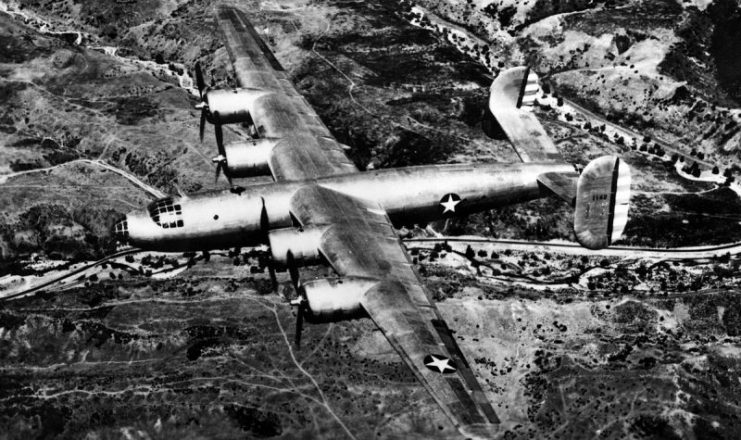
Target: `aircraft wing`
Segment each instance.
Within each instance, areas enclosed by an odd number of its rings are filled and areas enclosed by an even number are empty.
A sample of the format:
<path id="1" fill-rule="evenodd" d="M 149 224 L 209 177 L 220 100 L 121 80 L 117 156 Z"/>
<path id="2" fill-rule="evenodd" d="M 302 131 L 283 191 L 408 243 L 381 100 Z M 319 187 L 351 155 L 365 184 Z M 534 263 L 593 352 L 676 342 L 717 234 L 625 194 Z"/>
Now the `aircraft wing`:
<path id="1" fill-rule="evenodd" d="M 320 252 L 340 276 L 353 276 L 380 280 L 362 295 L 362 306 L 404 361 L 459 430 L 473 436 L 490 433 L 497 428 L 499 420 L 456 342 L 452 333 L 442 318 L 414 270 L 410 259 L 397 236 L 385 211 L 378 203 L 358 199 L 321 186 L 313 185 L 300 188 L 291 199 L 290 208 L 292 215 L 304 226 L 328 226 L 321 239 Z"/>
<path id="2" fill-rule="evenodd" d="M 249 113 L 260 137 L 277 140 L 268 164 L 275 180 L 299 180 L 316 178 L 324 176 L 357 172 L 357 167 L 345 156 L 343 145 L 336 141 L 309 104 L 295 89 L 283 68 L 243 13 L 233 7 L 219 6 L 216 14 L 218 26 L 221 30 L 240 88 L 256 91 L 254 99 L 242 104 Z"/>

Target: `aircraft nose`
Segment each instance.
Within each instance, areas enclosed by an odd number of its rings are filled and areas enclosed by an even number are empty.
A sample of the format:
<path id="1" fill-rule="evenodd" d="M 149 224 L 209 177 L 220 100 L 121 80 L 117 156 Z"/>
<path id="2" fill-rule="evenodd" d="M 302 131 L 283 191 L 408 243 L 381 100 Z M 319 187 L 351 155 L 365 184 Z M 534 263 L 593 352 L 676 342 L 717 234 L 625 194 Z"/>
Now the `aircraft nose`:
<path id="1" fill-rule="evenodd" d="M 123 219 L 116 222 L 113 228 L 112 232 L 118 241 L 122 243 L 128 243 L 129 237 L 128 220 L 128 216 L 125 216 Z"/>

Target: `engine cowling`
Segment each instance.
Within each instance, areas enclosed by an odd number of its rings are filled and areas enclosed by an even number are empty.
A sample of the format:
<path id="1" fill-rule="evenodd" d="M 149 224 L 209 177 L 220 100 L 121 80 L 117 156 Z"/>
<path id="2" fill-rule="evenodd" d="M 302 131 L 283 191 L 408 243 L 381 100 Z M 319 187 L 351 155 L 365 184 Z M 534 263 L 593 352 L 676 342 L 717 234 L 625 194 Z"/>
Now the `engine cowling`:
<path id="1" fill-rule="evenodd" d="M 246 89 L 233 89 L 229 90 L 214 90 L 210 91 L 206 94 L 205 99 L 212 119 L 218 114 L 218 121 L 213 121 L 221 124 L 240 123 L 251 123 L 250 109 L 252 109 L 255 101 L 271 92 L 262 90 Z"/>
<path id="2" fill-rule="evenodd" d="M 322 259 L 319 249 L 321 242 L 321 237 L 329 227 L 311 227 L 302 229 L 292 228 L 278 229 L 270 232 L 268 238 L 273 261 L 283 266 L 287 266 L 287 255 L 290 250 L 292 254 L 295 262 L 302 265 L 307 265 L 319 263 Z"/>
<path id="3" fill-rule="evenodd" d="M 367 313 L 361 305 L 363 294 L 380 282 L 376 279 L 357 277 L 345 277 L 341 278 L 327 278 L 308 281 L 302 285 L 307 307 L 306 320 L 312 323 L 323 323 L 336 322 L 367 317 Z"/>
<path id="4" fill-rule="evenodd" d="M 277 139 L 263 138 L 240 142 L 232 143 L 225 145 L 225 149 L 226 165 L 228 172 L 231 177 L 239 178 L 261 176 L 270 174 L 269 162 L 273 148 L 281 140 Z"/>

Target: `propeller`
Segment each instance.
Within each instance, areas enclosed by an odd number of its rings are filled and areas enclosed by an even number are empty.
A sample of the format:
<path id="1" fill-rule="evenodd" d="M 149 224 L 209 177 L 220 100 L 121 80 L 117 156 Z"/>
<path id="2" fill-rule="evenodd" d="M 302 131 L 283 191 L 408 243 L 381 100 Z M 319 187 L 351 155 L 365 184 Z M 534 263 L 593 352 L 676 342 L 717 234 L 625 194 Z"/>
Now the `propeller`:
<path id="1" fill-rule="evenodd" d="M 206 87 L 201 67 L 200 62 L 197 61 L 195 65 L 196 84 L 199 92 L 200 97 L 203 101 L 203 91 Z"/>
<path id="2" fill-rule="evenodd" d="M 263 236 L 264 241 L 269 244 L 269 237 L 270 227 L 268 214 L 267 212 L 264 198 L 261 198 L 262 204 L 261 214 L 260 219 L 260 229 Z M 268 269 L 273 288 L 273 291 L 277 291 L 278 284 L 272 257 L 270 254 L 267 259 L 267 263 L 266 265 Z"/>
<path id="3" fill-rule="evenodd" d="M 213 158 L 212 161 L 217 164 L 215 175 L 215 181 L 218 181 L 219 173 L 223 173 L 231 187 L 232 181 L 228 168 L 226 154 L 223 142 L 223 130 L 221 125 L 219 112 L 213 112 L 213 118 L 216 138 L 219 155 Z"/>
<path id="4" fill-rule="evenodd" d="M 205 124 L 208 118 L 208 112 L 209 110 L 207 102 L 204 98 L 204 91 L 206 87 L 201 67 L 200 62 L 196 62 L 195 67 L 195 71 L 196 83 L 199 94 L 201 101 L 196 107 L 201 109 L 199 132 L 199 136 L 201 143 L 203 140 L 205 128 Z"/>
<path id="5" fill-rule="evenodd" d="M 212 162 L 216 163 L 217 166 L 215 172 L 215 182 L 218 182 L 219 174 L 223 173 L 225 177 L 226 177 L 231 187 L 232 185 L 232 180 L 230 175 L 228 171 L 226 157 L 222 155 L 212 158 Z"/>
<path id="6" fill-rule="evenodd" d="M 206 122 L 209 121 L 213 123 L 215 128 L 215 135 L 219 154 L 211 160 L 216 164 L 215 177 L 215 181 L 218 181 L 219 175 L 223 173 L 231 186 L 232 180 L 228 170 L 226 153 L 224 148 L 223 131 L 220 115 L 218 111 L 211 112 L 208 104 L 207 93 L 203 92 L 207 90 L 200 62 L 196 62 L 195 67 L 195 72 L 196 84 L 201 101 L 196 107 L 201 110 L 199 129 L 199 138 L 201 142 L 203 141 Z"/>
<path id="7" fill-rule="evenodd" d="M 295 336 L 295 344 L 297 349 L 300 349 L 301 343 L 301 337 L 303 325 L 303 315 L 306 307 L 305 305 L 306 303 L 302 298 L 298 304 L 297 317 Z"/>
<path id="8" fill-rule="evenodd" d="M 300 297 L 300 287 L 301 287 L 300 283 L 300 279 L 298 269 L 295 260 L 294 256 L 291 250 L 288 250 L 286 258 L 289 274 L 294 287 L 297 293 Z"/>
<path id="9" fill-rule="evenodd" d="M 288 269 L 292 282 L 297 293 L 298 298 L 290 303 L 297 306 L 297 318 L 296 325 L 295 342 L 297 349 L 300 349 L 301 336 L 303 327 L 304 315 L 307 310 L 307 300 L 305 292 L 301 285 L 298 271 L 293 253 L 289 250 L 286 257 Z"/>
<path id="10" fill-rule="evenodd" d="M 217 144 L 218 150 L 220 155 L 225 156 L 226 154 L 224 149 L 223 138 L 223 131 L 220 119 L 220 115 L 218 111 L 213 113 L 213 118 L 215 129 L 215 133 Z"/>
<path id="11" fill-rule="evenodd" d="M 200 120 L 199 131 L 199 136 L 200 142 L 203 142 L 204 134 L 205 130 L 205 126 L 207 119 L 207 111 L 208 111 L 205 103 L 202 103 Z"/>

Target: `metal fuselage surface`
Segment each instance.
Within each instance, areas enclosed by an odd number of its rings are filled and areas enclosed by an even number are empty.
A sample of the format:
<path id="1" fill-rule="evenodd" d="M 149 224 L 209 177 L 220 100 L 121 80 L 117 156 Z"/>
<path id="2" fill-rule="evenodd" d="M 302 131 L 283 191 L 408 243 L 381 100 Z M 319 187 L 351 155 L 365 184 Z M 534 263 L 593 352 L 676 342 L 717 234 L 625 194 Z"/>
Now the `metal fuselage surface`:
<path id="1" fill-rule="evenodd" d="M 249 186 L 240 191 L 227 190 L 156 201 L 147 209 L 132 212 L 127 215 L 124 228 L 130 244 L 144 249 L 163 251 L 195 251 L 257 245 L 265 242 L 265 234 L 261 227 L 261 217 L 264 203 L 271 230 L 294 226 L 289 210 L 290 200 L 299 188 L 309 185 L 320 185 L 354 197 L 375 201 L 383 207 L 395 225 L 423 223 L 443 218 L 452 214 L 463 215 L 536 199 L 548 195 L 547 191 L 538 184 L 537 177 L 546 172 L 574 172 L 574 165 L 547 163 L 515 163 L 510 164 L 438 165 L 379 170 L 329 177 L 308 181 L 287 181 Z M 447 198 L 460 202 L 445 208 L 442 204 Z M 159 203 L 159 211 L 153 212 L 153 207 Z"/>

